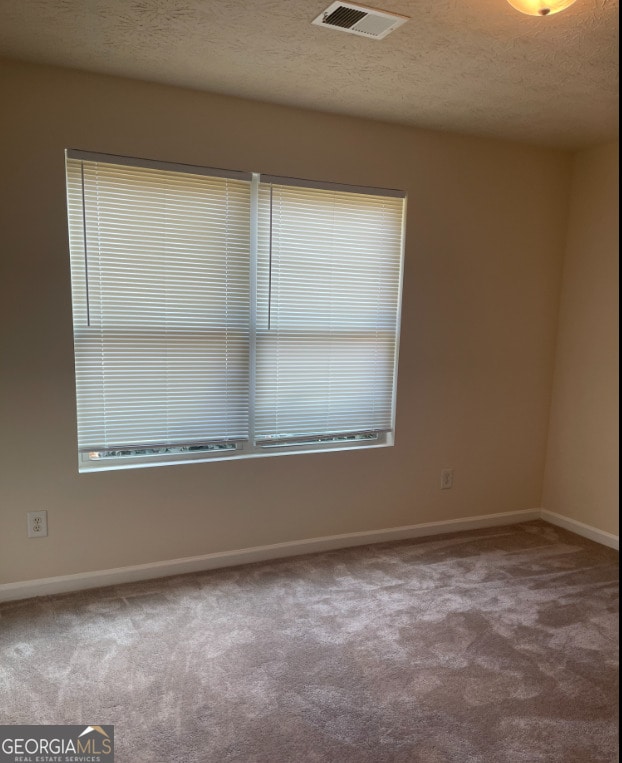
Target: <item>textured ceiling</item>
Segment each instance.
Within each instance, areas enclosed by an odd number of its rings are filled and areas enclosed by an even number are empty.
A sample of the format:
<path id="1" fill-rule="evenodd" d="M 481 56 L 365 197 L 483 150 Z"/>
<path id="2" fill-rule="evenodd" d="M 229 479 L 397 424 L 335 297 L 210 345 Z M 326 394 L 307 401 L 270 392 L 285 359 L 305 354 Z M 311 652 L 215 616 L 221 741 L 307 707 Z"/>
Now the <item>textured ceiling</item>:
<path id="1" fill-rule="evenodd" d="M 329 0 L 0 0 L 0 55 L 184 86 L 255 99 L 426 127 L 576 149 L 614 137 L 618 128 L 618 0 L 578 0 L 565 12 L 544 18 L 526 16 L 515 11 L 505 0 L 380 0 L 368 4 L 411 17 L 409 21 L 381 42 L 311 25 L 311 21 L 329 4 Z"/>

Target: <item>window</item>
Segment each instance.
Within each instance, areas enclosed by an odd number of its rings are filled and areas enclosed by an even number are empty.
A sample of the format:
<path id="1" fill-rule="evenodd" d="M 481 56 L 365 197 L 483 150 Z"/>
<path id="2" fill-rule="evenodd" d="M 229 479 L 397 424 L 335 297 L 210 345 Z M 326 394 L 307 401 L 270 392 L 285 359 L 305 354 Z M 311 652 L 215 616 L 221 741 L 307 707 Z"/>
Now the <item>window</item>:
<path id="1" fill-rule="evenodd" d="M 401 192 L 362 189 L 70 151 L 66 161 L 75 345 L 79 464 L 81 471 L 166 463 L 387 445 L 393 442 L 403 240 L 404 196 Z"/>

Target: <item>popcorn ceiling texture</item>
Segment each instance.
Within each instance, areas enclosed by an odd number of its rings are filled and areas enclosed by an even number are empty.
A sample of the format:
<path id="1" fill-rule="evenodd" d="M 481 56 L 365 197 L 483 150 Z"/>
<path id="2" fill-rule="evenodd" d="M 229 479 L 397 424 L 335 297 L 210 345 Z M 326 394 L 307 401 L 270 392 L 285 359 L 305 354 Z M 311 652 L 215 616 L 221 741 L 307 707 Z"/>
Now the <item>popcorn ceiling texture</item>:
<path id="1" fill-rule="evenodd" d="M 311 25 L 311 21 L 329 4 L 327 0 L 175 0 L 0 0 L 0 55 L 171 84 L 271 102 L 452 131 L 498 137 L 564 148 L 577 148 L 614 138 L 618 128 L 618 89 L 617 60 L 618 2 L 613 0 L 579 0 L 565 12 L 542 19 L 517 13 L 505 0 L 385 0 L 369 4 L 412 18 L 383 41 L 370 40 Z"/>

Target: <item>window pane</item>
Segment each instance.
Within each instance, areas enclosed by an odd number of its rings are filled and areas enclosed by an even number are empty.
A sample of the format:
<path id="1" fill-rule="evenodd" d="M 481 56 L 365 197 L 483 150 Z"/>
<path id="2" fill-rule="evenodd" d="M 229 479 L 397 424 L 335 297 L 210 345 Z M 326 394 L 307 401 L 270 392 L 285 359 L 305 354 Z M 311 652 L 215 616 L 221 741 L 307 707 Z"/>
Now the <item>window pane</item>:
<path id="1" fill-rule="evenodd" d="M 260 190 L 258 274 L 257 409 L 256 435 L 258 440 L 306 435 L 376 430 L 389 431 L 393 428 L 394 369 L 396 357 L 402 251 L 403 199 L 399 198 L 264 183 Z"/>
<path id="2" fill-rule="evenodd" d="M 249 253 L 250 183 L 246 181 L 69 158 L 67 162 L 69 214 L 73 288 L 79 440 L 81 450 L 247 438 L 248 434 Z"/>

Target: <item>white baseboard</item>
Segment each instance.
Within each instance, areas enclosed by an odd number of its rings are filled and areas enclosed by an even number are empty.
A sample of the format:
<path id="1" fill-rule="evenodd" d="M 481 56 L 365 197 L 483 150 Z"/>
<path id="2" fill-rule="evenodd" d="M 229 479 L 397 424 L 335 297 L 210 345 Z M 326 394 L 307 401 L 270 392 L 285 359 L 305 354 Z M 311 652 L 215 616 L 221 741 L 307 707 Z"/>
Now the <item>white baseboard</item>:
<path id="1" fill-rule="evenodd" d="M 581 522 L 547 510 L 542 509 L 540 513 L 540 518 L 552 524 L 558 526 L 596 542 L 614 549 L 619 550 L 619 536 L 600 530 L 594 527 Z"/>
<path id="2" fill-rule="evenodd" d="M 57 594 L 219 568 L 368 544 L 429 536 L 446 533 L 520 523 L 540 518 L 540 509 L 535 509 L 487 515 L 369 531 L 357 532 L 221 552 L 154 563 L 4 584 L 0 585 L 0 601 L 18 600 L 39 596 Z"/>

